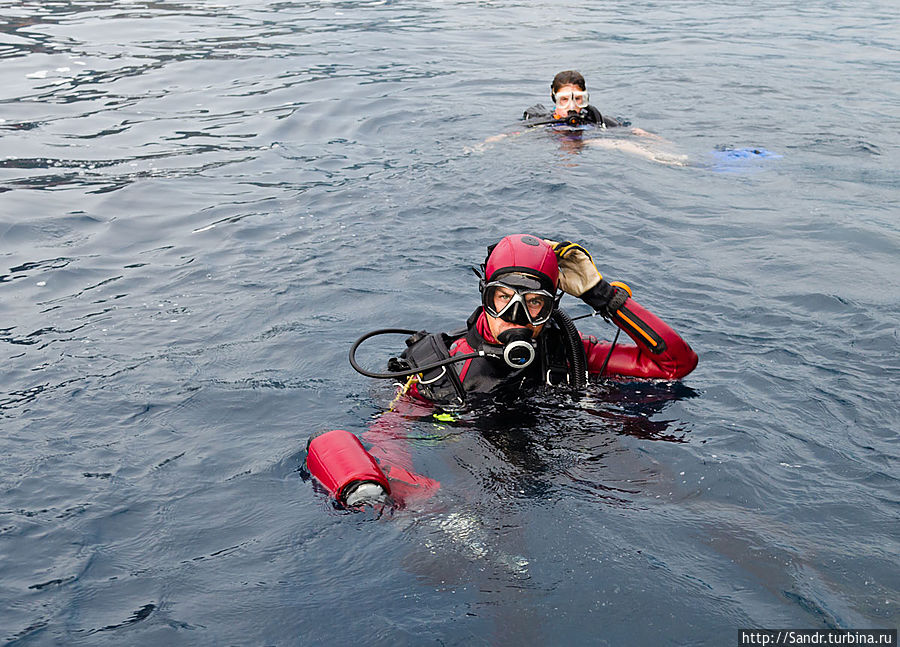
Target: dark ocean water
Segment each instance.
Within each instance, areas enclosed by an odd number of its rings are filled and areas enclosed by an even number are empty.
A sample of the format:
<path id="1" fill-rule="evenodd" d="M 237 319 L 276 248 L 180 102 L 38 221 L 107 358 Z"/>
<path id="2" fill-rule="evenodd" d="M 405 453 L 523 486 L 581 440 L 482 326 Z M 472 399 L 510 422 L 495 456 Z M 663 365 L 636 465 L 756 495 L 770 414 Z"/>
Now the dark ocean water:
<path id="1" fill-rule="evenodd" d="M 900 10 L 895 2 L 644 2 L 535 5 L 508 0 L 425 2 L 59 2 L 0 2 L 0 358 L 0 642 L 11 645 L 520 645 L 732 645 L 740 627 L 897 627 L 900 616 L 900 475 L 898 471 L 900 268 Z M 580 398 L 547 393 L 517 407 L 470 411 L 455 422 L 408 420 L 416 468 L 443 483 L 435 499 L 391 513 L 337 511 L 302 473 L 306 439 L 312 432 L 340 427 L 360 434 L 387 408 L 393 389 L 354 373 L 345 357 L 354 338 L 377 326 L 457 329 L 478 302 L 472 267 L 501 235 L 521 231 L 582 241 L 607 277 L 628 281 L 638 299 L 676 327 L 700 355 L 700 367 L 680 384 L 599 382 Z M 478 147 L 488 136 L 514 132 L 522 109 L 547 97 L 553 73 L 580 68 L 600 110 L 665 137 L 689 165 L 679 168 L 539 130 Z M 758 146 L 782 157 L 722 164 L 714 150 Z M 403 342 L 396 338 L 367 348 L 367 361 L 376 366 Z M 603 321 L 584 320 L 582 331 L 611 337 Z M 585 135 L 633 143 L 631 134 Z"/>

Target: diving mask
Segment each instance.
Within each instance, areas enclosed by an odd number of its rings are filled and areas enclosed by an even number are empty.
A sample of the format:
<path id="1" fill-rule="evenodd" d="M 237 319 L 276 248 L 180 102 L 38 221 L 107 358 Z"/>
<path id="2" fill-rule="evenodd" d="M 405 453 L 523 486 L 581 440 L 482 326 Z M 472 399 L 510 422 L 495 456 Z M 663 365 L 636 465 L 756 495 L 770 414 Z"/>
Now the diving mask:
<path id="1" fill-rule="evenodd" d="M 556 303 L 555 295 L 537 287 L 538 282 L 524 276 L 512 275 L 486 284 L 482 292 L 482 303 L 486 312 L 490 315 L 514 324 L 539 326 L 549 320 Z"/>
<path id="2" fill-rule="evenodd" d="M 564 90 L 554 95 L 554 100 L 558 110 L 575 109 L 581 109 L 587 107 L 589 100 L 589 93 L 585 91 Z"/>

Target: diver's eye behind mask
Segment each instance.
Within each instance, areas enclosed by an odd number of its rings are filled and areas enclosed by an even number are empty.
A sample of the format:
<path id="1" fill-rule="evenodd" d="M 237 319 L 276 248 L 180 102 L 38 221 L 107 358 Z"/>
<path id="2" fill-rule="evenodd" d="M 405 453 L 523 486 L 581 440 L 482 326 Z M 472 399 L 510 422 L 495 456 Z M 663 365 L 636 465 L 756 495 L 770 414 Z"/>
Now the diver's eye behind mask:
<path id="1" fill-rule="evenodd" d="M 555 93 L 554 98 L 556 105 L 559 109 L 580 109 L 586 107 L 589 101 L 589 93 L 586 91 L 575 91 L 567 90 L 556 94 Z"/>
<path id="2" fill-rule="evenodd" d="M 513 324 L 538 326 L 546 322 L 550 317 L 555 305 L 555 297 L 547 291 L 512 286 L 501 281 L 495 281 L 485 285 L 482 295 L 482 301 L 486 312 L 491 315 Z"/>

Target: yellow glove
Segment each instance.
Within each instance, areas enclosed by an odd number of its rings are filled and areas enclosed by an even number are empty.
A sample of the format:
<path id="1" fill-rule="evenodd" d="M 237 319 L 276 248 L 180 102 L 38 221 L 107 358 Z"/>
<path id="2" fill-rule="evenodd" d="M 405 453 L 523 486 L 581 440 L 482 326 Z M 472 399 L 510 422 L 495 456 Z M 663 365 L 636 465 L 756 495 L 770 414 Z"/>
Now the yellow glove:
<path id="1" fill-rule="evenodd" d="M 568 241 L 560 242 L 544 239 L 552 248 L 557 257 L 559 268 L 559 286 L 566 293 L 576 297 L 580 297 L 600 282 L 602 278 L 587 250 L 580 245 Z"/>
<path id="2" fill-rule="evenodd" d="M 631 295 L 630 287 L 619 281 L 610 283 L 605 280 L 595 266 L 590 255 L 582 246 L 568 241 L 560 242 L 545 239 L 557 256 L 559 268 L 559 285 L 566 293 L 580 298 L 605 317 L 612 317 Z"/>

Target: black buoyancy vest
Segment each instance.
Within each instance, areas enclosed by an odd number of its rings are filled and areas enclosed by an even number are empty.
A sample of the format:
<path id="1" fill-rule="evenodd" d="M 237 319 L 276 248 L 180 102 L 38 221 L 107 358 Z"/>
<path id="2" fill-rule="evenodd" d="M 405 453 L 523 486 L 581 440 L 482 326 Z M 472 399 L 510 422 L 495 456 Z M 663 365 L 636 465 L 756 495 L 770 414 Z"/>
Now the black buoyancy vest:
<path id="1" fill-rule="evenodd" d="M 390 370 L 404 370 L 430 364 L 450 357 L 449 344 L 454 339 L 461 336 L 465 331 L 449 334 L 420 331 L 406 340 L 407 349 L 401 354 L 400 358 L 392 358 L 388 365 Z M 461 404 L 465 399 L 465 390 L 459 376 L 457 364 L 451 363 L 446 365 L 423 372 L 417 382 L 417 390 L 424 397 L 435 402 L 446 403 L 454 402 Z"/>
<path id="2" fill-rule="evenodd" d="M 451 364 L 424 372 L 415 387 L 422 396 L 436 403 L 464 403 L 467 392 L 488 393 L 501 391 L 506 388 L 516 388 L 526 384 L 536 385 L 541 384 L 557 385 L 569 383 L 569 371 L 563 334 L 554 321 L 548 321 L 537 341 L 537 359 L 527 368 L 512 368 L 499 357 L 478 357 L 471 360 L 463 381 L 459 377 L 463 362 Z M 481 310 L 480 308 L 467 320 L 468 329 L 449 333 L 428 333 L 422 330 L 406 340 L 407 348 L 399 358 L 392 358 L 389 363 L 390 371 L 422 366 L 451 357 L 449 347 L 452 342 L 464 336 L 470 347 L 476 350 L 492 345 L 485 341 L 477 331 L 476 323 Z"/>
<path id="3" fill-rule="evenodd" d="M 547 108 L 542 104 L 537 104 L 526 109 L 523 114 L 523 118 L 526 122 L 526 125 L 535 125 L 533 126 L 548 124 L 557 121 L 553 116 L 553 111 Z M 580 117 L 587 123 L 592 123 L 602 127 L 616 127 L 620 125 L 618 121 L 612 118 L 603 116 L 597 107 L 589 104 L 586 108 L 581 111 Z"/>

